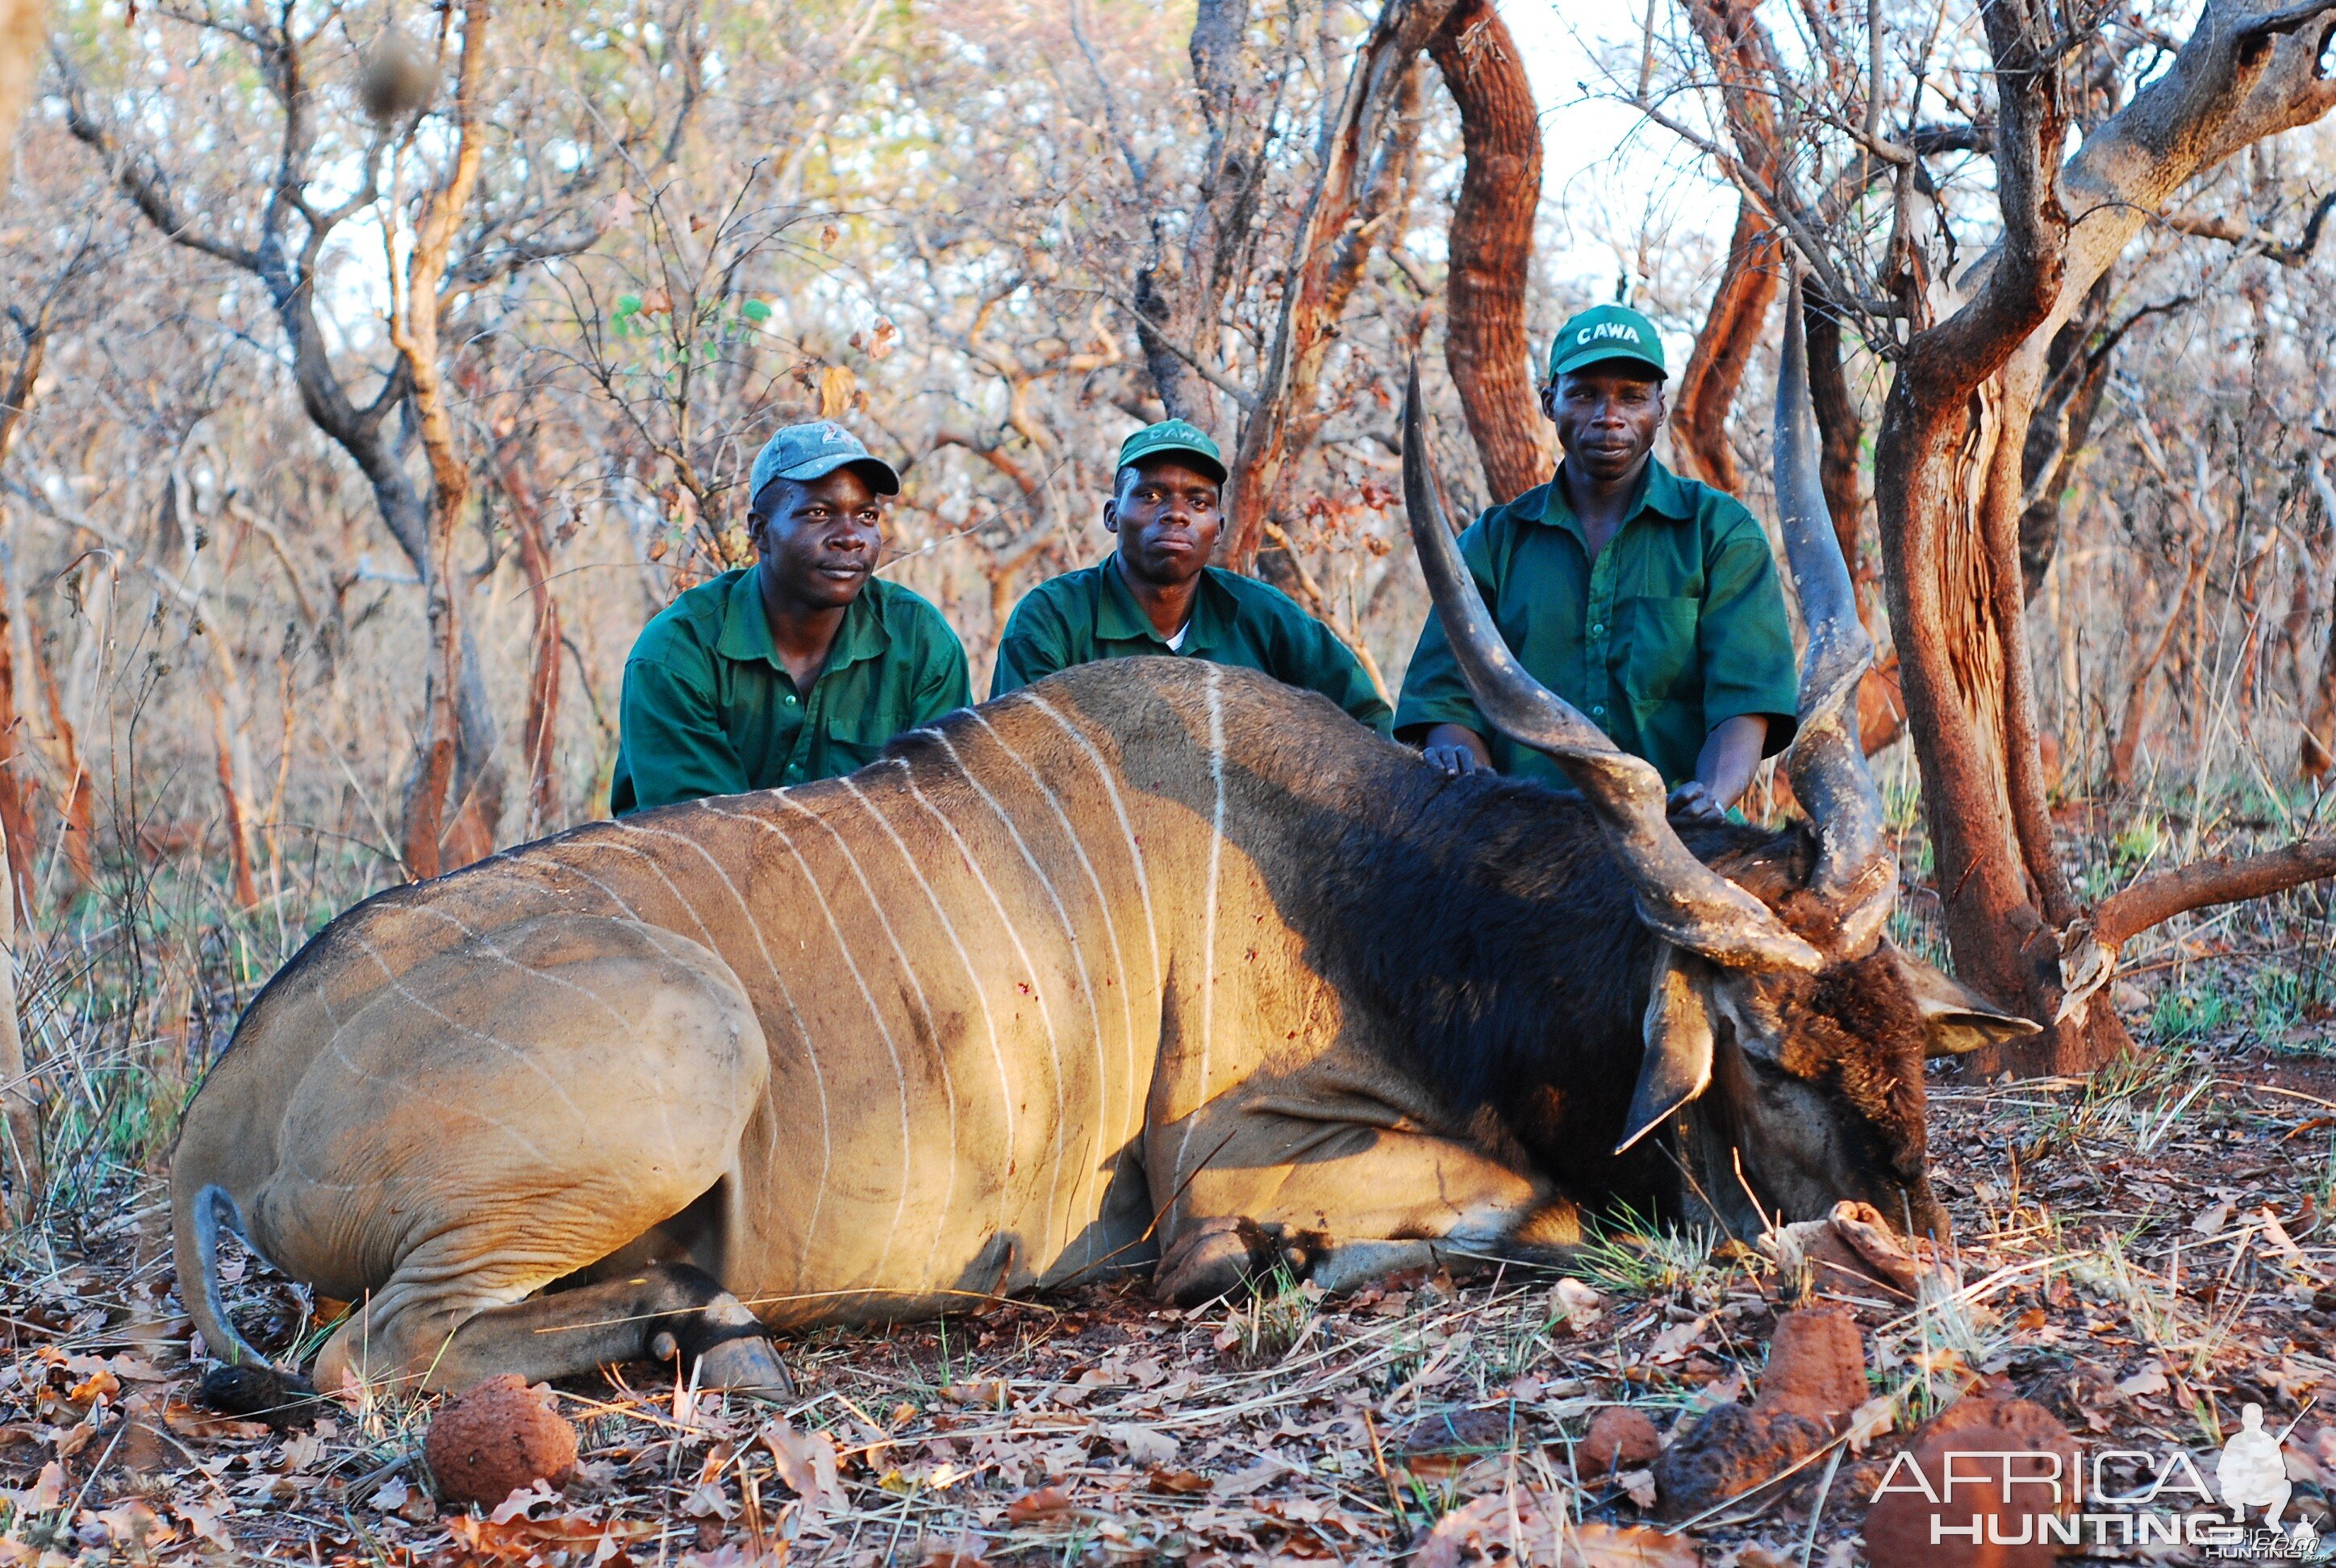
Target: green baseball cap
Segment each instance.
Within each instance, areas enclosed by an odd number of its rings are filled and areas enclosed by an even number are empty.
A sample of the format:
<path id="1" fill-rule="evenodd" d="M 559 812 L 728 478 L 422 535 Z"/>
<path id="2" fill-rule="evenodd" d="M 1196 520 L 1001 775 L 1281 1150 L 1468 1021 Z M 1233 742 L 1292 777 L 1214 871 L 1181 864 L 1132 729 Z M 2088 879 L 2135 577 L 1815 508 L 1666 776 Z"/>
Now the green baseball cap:
<path id="1" fill-rule="evenodd" d="M 862 469 L 878 494 L 897 495 L 901 486 L 896 471 L 872 454 L 861 441 L 838 423 L 823 420 L 784 426 L 774 432 L 758 453 L 750 474 L 749 504 L 772 480 L 809 481 L 822 478 L 842 467 L 855 466 Z"/>
<path id="2" fill-rule="evenodd" d="M 1166 454 L 1182 454 L 1200 459 L 1195 466 L 1222 484 L 1228 475 L 1218 445 L 1196 426 L 1179 419 L 1171 419 L 1141 428 L 1127 437 L 1120 449 L 1115 472 L 1150 457 Z"/>
<path id="3" fill-rule="evenodd" d="M 1561 328 L 1552 345 L 1549 364 L 1550 379 L 1596 363 L 1613 360 L 1631 360 L 1650 367 L 1659 380 L 1668 376 L 1660 336 L 1649 317 L 1625 306 L 1606 303 L 1572 316 Z"/>

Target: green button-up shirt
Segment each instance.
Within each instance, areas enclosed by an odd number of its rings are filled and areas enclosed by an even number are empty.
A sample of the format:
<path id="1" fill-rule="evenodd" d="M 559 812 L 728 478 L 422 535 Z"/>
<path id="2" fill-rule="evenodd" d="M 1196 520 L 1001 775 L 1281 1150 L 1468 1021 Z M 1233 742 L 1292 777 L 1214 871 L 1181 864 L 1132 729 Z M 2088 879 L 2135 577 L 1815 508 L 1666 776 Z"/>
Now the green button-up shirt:
<path id="1" fill-rule="evenodd" d="M 1771 716 L 1766 750 L 1778 752 L 1794 733 L 1797 676 L 1790 630 L 1768 541 L 1756 518 L 1733 496 L 1675 475 L 1651 459 L 1638 499 L 1621 528 L 1591 561 L 1581 525 L 1554 481 L 1483 513 L 1460 537 L 1461 552 L 1505 641 L 1529 673 L 1604 729 L 1621 749 L 1650 760 L 1673 787 L 1691 777 L 1708 732 L 1729 717 L 1754 712 Z M 1563 785 L 1564 776 L 1548 758 L 1493 730 L 1469 696 L 1438 618 L 1431 611 L 1406 674 L 1397 714 L 1397 730 L 1410 739 L 1440 722 L 1462 725 L 1486 737 L 1498 771 Z"/>
<path id="2" fill-rule="evenodd" d="M 1129 589 L 1114 556 L 1042 583 L 1023 597 L 1009 618 L 995 668 L 991 696 L 999 696 L 1070 666 L 1120 657 L 1175 655 L 1260 670 L 1286 684 L 1319 692 L 1382 735 L 1389 734 L 1390 711 L 1352 653 L 1318 619 L 1269 584 L 1214 567 L 1205 568 L 1180 646 L 1172 650 Z"/>
<path id="3" fill-rule="evenodd" d="M 805 693 L 778 659 L 754 567 L 726 572 L 681 595 L 643 629 L 626 665 L 611 807 L 617 814 L 681 801 L 800 784 L 849 773 L 878 758 L 888 739 L 971 702 L 963 648 L 938 609 L 909 589 L 872 578 L 846 610 L 825 666 Z"/>

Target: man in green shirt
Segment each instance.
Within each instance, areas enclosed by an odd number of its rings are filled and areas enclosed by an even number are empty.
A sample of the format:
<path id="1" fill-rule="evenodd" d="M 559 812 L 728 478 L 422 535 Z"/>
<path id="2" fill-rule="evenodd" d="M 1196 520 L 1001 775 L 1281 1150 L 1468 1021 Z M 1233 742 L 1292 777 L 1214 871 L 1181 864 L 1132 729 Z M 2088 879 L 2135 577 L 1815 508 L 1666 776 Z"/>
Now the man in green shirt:
<path id="1" fill-rule="evenodd" d="M 993 699 L 1070 666 L 1107 658 L 1145 655 L 1196 657 L 1260 670 L 1289 685 L 1319 692 L 1381 735 L 1388 733 L 1390 711 L 1356 657 L 1323 624 L 1280 591 L 1263 582 L 1207 564 L 1222 531 L 1221 495 L 1226 470 L 1214 441 L 1185 421 L 1169 420 L 1131 433 L 1121 448 L 1113 498 L 1103 507 L 1104 526 L 1119 539 L 1117 548 L 1101 562 L 1040 583 L 1022 599 L 1008 618 L 993 677 Z"/>
<path id="2" fill-rule="evenodd" d="M 849 773 L 876 759 L 890 738 L 971 702 L 966 658 L 957 638 L 937 608 L 908 589 L 873 577 L 882 543 L 881 495 L 898 494 L 899 476 L 838 424 L 821 422 L 781 428 L 763 447 L 751 472 L 749 523 L 759 561 L 686 591 L 649 623 L 635 644 L 625 670 L 611 805 L 615 814 L 708 796 L 795 784 Z"/>
<path id="3" fill-rule="evenodd" d="M 1662 346 L 1651 323 L 1638 312 L 1612 304 L 1586 310 L 1565 324 L 1553 345 L 1543 402 L 1564 452 L 1553 480 L 1481 515 L 1459 538 L 1462 554 L 1505 641 L 1529 673 L 1604 729 L 1621 748 L 1652 762 L 1671 787 L 1671 813 L 1688 820 L 1716 820 L 1747 789 L 1761 757 L 1782 750 L 1794 731 L 1797 677 L 1788 623 L 1767 540 L 1757 519 L 1731 495 L 1674 475 L 1650 454 L 1664 415 Z M 1553 762 L 1494 731 L 1473 704 L 1436 616 L 1431 611 L 1407 670 L 1395 730 L 1450 774 L 1485 769 L 1564 784 Z"/>

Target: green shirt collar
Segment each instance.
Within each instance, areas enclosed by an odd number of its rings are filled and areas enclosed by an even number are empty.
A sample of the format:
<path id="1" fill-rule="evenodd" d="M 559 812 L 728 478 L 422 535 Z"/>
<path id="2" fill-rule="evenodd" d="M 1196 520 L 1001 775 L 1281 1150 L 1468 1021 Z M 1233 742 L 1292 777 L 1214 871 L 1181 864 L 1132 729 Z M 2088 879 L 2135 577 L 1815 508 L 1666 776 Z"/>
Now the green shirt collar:
<path id="1" fill-rule="evenodd" d="M 1636 497 L 1625 516 L 1625 524 L 1645 512 L 1652 512 L 1672 521 L 1692 521 L 1698 514 L 1698 503 L 1686 484 L 1657 459 L 1650 456 Z M 1534 521 L 1566 529 L 1580 535 L 1580 524 L 1565 498 L 1562 460 L 1557 472 L 1546 487 L 1543 508 Z"/>
<path id="2" fill-rule="evenodd" d="M 715 650 L 722 656 L 735 660 L 763 662 L 785 674 L 784 666 L 778 657 L 760 594 L 758 565 L 740 570 L 724 600 L 722 626 Z M 873 578 L 847 608 L 822 675 L 833 672 L 858 661 L 874 657 L 889 648 L 890 638 L 878 607 Z"/>
<path id="3" fill-rule="evenodd" d="M 1095 567 L 1105 584 L 1096 600 L 1095 631 L 1098 642 L 1147 639 L 1159 645 L 1165 653 L 1168 640 L 1159 633 L 1128 586 L 1114 551 Z M 1194 599 L 1180 653 L 1194 656 L 1220 642 L 1220 630 L 1239 615 L 1239 605 L 1217 579 L 1218 568 L 1205 567 Z"/>

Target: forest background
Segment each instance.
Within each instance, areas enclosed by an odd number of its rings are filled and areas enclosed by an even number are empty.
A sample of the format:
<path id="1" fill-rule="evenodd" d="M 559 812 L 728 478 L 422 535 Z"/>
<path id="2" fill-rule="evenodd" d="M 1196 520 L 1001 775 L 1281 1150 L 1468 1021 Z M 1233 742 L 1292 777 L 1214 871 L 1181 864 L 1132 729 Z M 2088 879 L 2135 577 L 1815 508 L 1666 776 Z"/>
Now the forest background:
<path id="1" fill-rule="evenodd" d="M 0 1092 L 40 1105 L 49 1200 L 64 1212 L 110 1169 L 146 1165 L 250 993 L 324 921 L 365 893 L 605 813 L 622 662 L 638 627 L 685 587 L 746 560 L 743 477 L 776 424 L 840 417 L 904 472 L 883 570 L 943 607 L 985 690 L 1004 614 L 1030 584 L 1104 554 L 1099 512 L 1121 437 L 1171 411 L 1199 421 L 1240 458 L 1227 559 L 1290 590 L 1396 691 L 1426 605 L 1397 502 L 1397 404 L 1407 360 L 1425 368 L 1442 475 L 1463 512 L 1546 476 L 1550 438 L 1521 400 L 1557 321 L 1614 297 L 1654 314 L 1679 366 L 1665 460 L 1742 492 L 1765 516 L 1782 190 L 1748 152 L 1745 83 L 1726 63 L 1756 32 L 1769 76 L 1806 89 L 1778 166 L 1821 183 L 1872 151 L 1883 201 L 1828 207 L 1811 321 L 1837 375 L 1826 416 L 1829 501 L 1886 643 L 1892 609 L 1874 500 L 1875 435 L 1904 336 L 1838 258 L 1883 248 L 1919 188 L 1933 276 L 1999 246 L 2004 227 L 1990 48 L 1979 9 L 1825 5 L 1665 7 L 1288 5 L 790 0 L 788 4 L 123 5 L 55 5 L 0 224 L 0 773 L 32 1076 Z M 2071 895 L 2087 907 L 2150 870 L 2312 831 L 2336 731 L 2336 494 L 2327 475 L 2336 287 L 2318 245 L 2336 190 L 2336 141 L 2315 108 L 2185 178 L 2056 329 L 2020 482 L 2018 602 L 2039 778 Z M 2234 1005 L 2298 1050 L 2324 1044 L 2331 980 L 2324 892 L 2182 917 L 2130 946 L 2118 1009 L 2171 1025 Z M 2068 146 L 2156 80 L 2204 23 L 2180 5 L 2088 14 L 2062 67 Z M 1951 945 L 1902 697 L 1886 669 L 1864 706 L 1906 853 L 1901 940 L 1942 958 Z M 2191 964 L 2236 955 L 2244 967 L 2193 988 Z"/>

